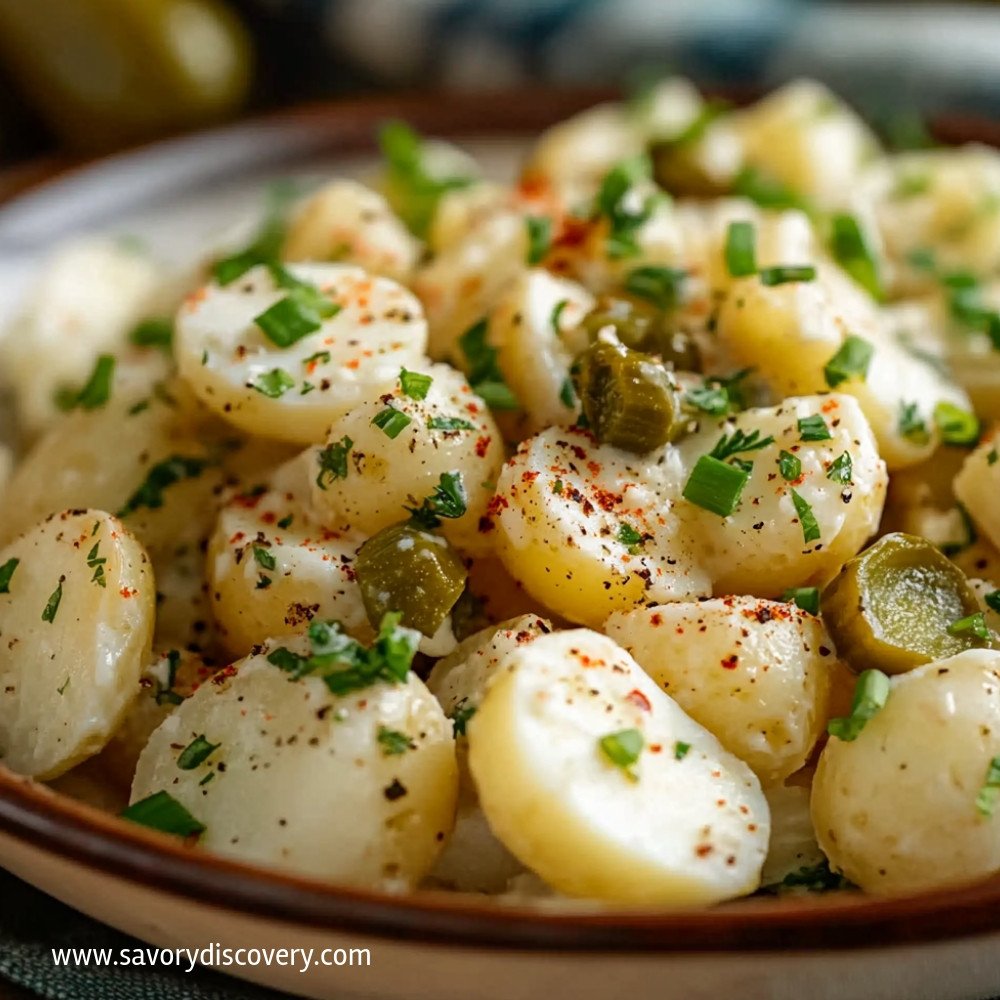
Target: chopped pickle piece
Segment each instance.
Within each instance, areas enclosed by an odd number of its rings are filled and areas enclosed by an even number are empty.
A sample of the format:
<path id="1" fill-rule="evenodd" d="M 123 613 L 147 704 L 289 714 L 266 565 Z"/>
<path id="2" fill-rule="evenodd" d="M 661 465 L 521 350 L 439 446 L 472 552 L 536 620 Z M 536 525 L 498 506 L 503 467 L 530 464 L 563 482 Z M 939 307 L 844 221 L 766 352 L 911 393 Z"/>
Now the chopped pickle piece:
<path id="1" fill-rule="evenodd" d="M 601 299 L 592 311 L 583 318 L 582 325 L 591 341 L 595 342 L 601 330 L 610 330 L 625 347 L 659 357 L 664 364 L 675 370 L 701 372 L 702 362 L 699 348 L 689 334 L 676 326 L 670 311 L 662 309 L 640 299 L 621 296 L 608 296 Z"/>
<path id="2" fill-rule="evenodd" d="M 461 559 L 443 537 L 424 530 L 409 522 L 389 526 L 368 539 L 358 552 L 355 568 L 364 606 L 370 622 L 376 629 L 384 614 L 394 611 L 402 613 L 402 625 L 416 629 L 429 638 L 435 634 L 462 595 L 466 580 L 466 569 Z"/>
<path id="3" fill-rule="evenodd" d="M 824 592 L 821 604 L 824 618 L 842 656 L 856 672 L 875 668 L 889 674 L 903 673 L 921 665 L 985 645 L 983 640 L 972 631 L 955 632 L 950 625 L 979 611 L 976 598 L 963 573 L 926 539 L 901 533 L 889 533 L 849 562 Z"/>
<path id="4" fill-rule="evenodd" d="M 650 144 L 649 149 L 653 172 L 653 177 L 657 184 L 672 195 L 702 198 L 718 196 L 726 194 L 726 184 L 711 175 L 702 162 L 701 149 L 697 142 L 669 139 L 656 141 Z"/>
<path id="5" fill-rule="evenodd" d="M 671 439 L 680 409 L 677 390 L 664 366 L 650 355 L 619 345 L 597 341 L 581 355 L 574 366 L 574 382 L 589 426 L 599 441 L 636 453 L 647 453 L 665 444 Z"/>

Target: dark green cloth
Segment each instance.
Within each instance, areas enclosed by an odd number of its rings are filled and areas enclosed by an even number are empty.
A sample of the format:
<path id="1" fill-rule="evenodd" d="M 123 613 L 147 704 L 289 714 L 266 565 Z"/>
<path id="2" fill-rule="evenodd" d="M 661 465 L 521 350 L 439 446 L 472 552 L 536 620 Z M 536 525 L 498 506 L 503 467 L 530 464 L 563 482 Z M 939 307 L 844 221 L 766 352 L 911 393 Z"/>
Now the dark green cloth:
<path id="1" fill-rule="evenodd" d="M 189 974 L 177 969 L 140 967 L 76 968 L 53 965 L 51 948 L 113 948 L 146 947 L 143 943 L 87 918 L 0 870 L 0 1000 L 6 997 L 4 982 L 11 982 L 46 1000 L 292 1000 L 285 994 L 277 994 L 201 968 Z"/>

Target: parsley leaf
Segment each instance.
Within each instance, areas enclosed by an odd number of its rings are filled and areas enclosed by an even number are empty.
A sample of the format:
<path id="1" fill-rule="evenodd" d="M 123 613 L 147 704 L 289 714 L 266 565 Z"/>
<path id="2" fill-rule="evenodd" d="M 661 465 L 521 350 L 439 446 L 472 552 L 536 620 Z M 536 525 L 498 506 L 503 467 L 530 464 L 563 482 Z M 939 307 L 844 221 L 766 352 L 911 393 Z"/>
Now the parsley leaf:
<path id="1" fill-rule="evenodd" d="M 334 480 L 346 478 L 348 474 L 347 460 L 353 444 L 352 439 L 345 435 L 341 440 L 328 445 L 317 453 L 318 472 L 316 478 L 316 485 L 325 491 Z"/>

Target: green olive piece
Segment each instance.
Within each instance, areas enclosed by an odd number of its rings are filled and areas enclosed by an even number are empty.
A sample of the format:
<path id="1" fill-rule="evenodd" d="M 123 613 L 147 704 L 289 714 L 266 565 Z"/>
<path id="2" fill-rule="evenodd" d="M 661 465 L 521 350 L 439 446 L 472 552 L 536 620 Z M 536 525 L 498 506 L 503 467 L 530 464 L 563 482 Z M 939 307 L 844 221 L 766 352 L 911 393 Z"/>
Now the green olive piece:
<path id="1" fill-rule="evenodd" d="M 986 644 L 971 630 L 949 631 L 953 625 L 981 610 L 964 574 L 925 538 L 894 532 L 883 537 L 846 564 L 824 592 L 821 603 L 823 617 L 842 656 L 856 672 L 874 668 L 890 674 L 903 673 L 918 666 Z"/>
<path id="2" fill-rule="evenodd" d="M 675 385 L 663 365 L 649 355 L 615 344 L 598 341 L 581 354 L 574 365 L 574 381 L 586 420 L 599 442 L 610 444 L 635 453 L 644 454 L 662 446 L 671 439 L 680 411 Z"/>
<path id="3" fill-rule="evenodd" d="M 467 573 L 462 560 L 443 537 L 423 530 L 408 521 L 387 527 L 368 539 L 359 550 L 355 563 L 355 569 L 365 610 L 372 625 L 377 628 L 384 614 L 395 611 L 402 613 L 402 624 L 420 631 L 425 636 L 434 636 L 464 591 Z"/>
<path id="4" fill-rule="evenodd" d="M 658 356 L 667 367 L 675 370 L 701 372 L 702 360 L 699 348 L 689 333 L 677 327 L 670 312 L 638 299 L 621 296 L 605 296 L 583 319 L 582 326 L 593 343 L 602 330 L 611 330 L 622 344 L 631 349 Z"/>
<path id="5" fill-rule="evenodd" d="M 653 171 L 653 177 L 657 184 L 672 195 L 701 198 L 719 196 L 726 193 L 725 185 L 713 178 L 699 161 L 699 143 L 672 140 L 663 140 L 650 143 L 649 150 Z"/>

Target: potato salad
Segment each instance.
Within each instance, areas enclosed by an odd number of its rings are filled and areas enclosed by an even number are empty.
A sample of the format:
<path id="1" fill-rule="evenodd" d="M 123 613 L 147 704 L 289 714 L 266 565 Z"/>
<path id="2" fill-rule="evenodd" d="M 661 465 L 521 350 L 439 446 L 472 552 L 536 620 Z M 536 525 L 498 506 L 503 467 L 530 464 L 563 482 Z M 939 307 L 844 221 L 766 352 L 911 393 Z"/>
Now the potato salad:
<path id="1" fill-rule="evenodd" d="M 335 177 L 305 191 L 276 190 L 244 234 L 203 249 L 179 276 L 138 248 L 97 236 L 58 250 L 0 348 L 8 427 L 0 452 L 0 766 L 114 807 L 125 820 L 231 858 L 356 887 L 677 908 L 703 907 L 760 892 L 906 894 L 1000 874 L 1000 153 L 980 146 L 889 151 L 855 112 L 819 84 L 798 80 L 745 108 L 705 99 L 685 80 L 666 79 L 634 101 L 599 106 L 550 128 L 528 147 L 519 175 L 501 184 L 460 149 L 390 121 L 380 132 L 383 161 L 364 181 Z"/>

